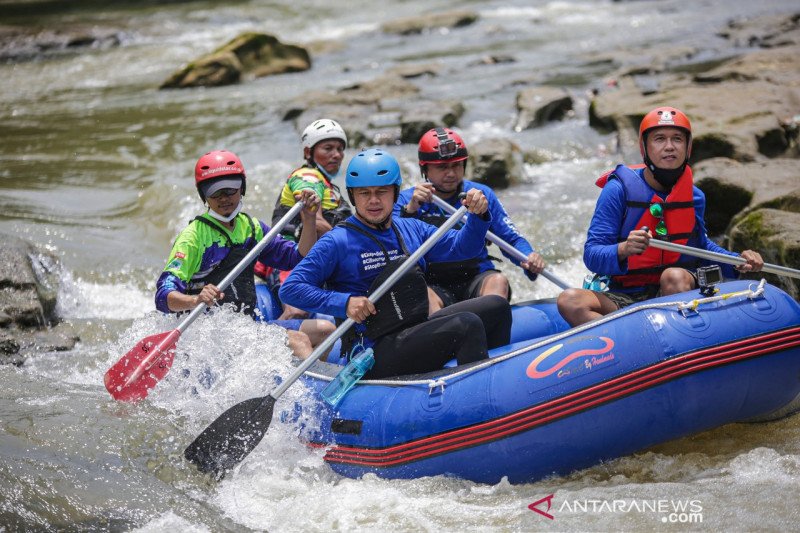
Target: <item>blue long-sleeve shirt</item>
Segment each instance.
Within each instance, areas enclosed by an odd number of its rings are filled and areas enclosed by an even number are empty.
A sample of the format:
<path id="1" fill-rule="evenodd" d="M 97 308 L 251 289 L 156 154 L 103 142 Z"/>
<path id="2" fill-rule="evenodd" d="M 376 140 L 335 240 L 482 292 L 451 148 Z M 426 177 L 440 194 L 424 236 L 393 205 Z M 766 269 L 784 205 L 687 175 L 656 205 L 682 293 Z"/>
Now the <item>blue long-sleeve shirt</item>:
<path id="1" fill-rule="evenodd" d="M 483 184 L 467 180 L 463 180 L 462 191 L 468 191 L 473 188 L 482 191 L 488 202 L 492 220 L 489 230 L 503 240 L 510 244 L 520 252 L 527 256 L 534 252 L 533 247 L 519 232 L 497 196 L 491 188 Z M 421 205 L 418 211 L 409 217 L 403 218 L 420 218 L 427 214 L 440 215 L 446 218 L 448 214 L 432 202 Z M 402 207 L 407 206 L 413 195 L 414 188 L 412 187 L 401 192 L 394 207 L 394 213 L 396 217 L 402 216 Z M 485 243 L 478 256 L 480 260 L 479 268 L 481 273 L 495 268 L 490 258 Z M 446 201 L 457 208 L 461 205 L 457 194 Z M 519 265 L 519 261 L 504 251 L 502 253 L 516 265 Z M 529 278 L 535 279 L 537 275 L 525 270 Z"/>
<path id="2" fill-rule="evenodd" d="M 352 296 L 366 296 L 370 286 L 386 263 L 384 254 L 372 239 L 355 231 L 337 226 L 320 238 L 310 252 L 295 268 L 280 288 L 279 297 L 283 302 L 308 311 L 322 313 L 345 319 L 348 299 Z M 492 220 L 469 214 L 462 230 L 449 230 L 418 263 L 424 271 L 427 260 L 433 262 L 465 259 L 475 257 L 484 245 L 485 234 Z M 393 217 L 393 223 L 403 238 L 408 252 L 412 253 L 437 230 L 431 225 L 414 219 Z M 390 259 L 403 254 L 393 229 L 377 230 L 367 226 L 354 216 L 350 216 L 346 221 L 360 227 L 377 238 L 385 247 Z"/>
<path id="3" fill-rule="evenodd" d="M 611 276 L 625 274 L 628 270 L 628 260 L 618 261 L 617 248 L 620 237 L 628 237 L 620 234 L 626 210 L 625 190 L 620 180 L 610 178 L 604 187 L 598 199 L 592 220 L 589 227 L 583 255 L 585 265 L 591 271 L 598 274 Z M 708 238 L 704 222 L 705 194 L 695 186 L 693 190 L 693 200 L 695 212 L 695 235 L 688 240 L 687 245 L 706 250 L 733 256 L 739 255 L 721 247 Z M 728 278 L 738 278 L 738 272 L 729 265 L 720 265 L 724 276 Z M 649 188 L 652 194 L 665 198 L 665 193 Z M 693 261 L 694 258 L 681 255 L 678 261 Z M 700 264 L 718 264 L 703 259 Z M 638 169 L 636 173 L 642 174 L 644 169 Z"/>

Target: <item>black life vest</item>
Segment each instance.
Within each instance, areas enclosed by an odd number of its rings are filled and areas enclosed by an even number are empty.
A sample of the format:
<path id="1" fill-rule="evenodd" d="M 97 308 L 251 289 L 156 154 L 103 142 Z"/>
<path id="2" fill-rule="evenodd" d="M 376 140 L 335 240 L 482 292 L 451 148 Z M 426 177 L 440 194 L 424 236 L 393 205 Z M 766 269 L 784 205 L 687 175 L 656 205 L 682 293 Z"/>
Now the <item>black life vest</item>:
<path id="1" fill-rule="evenodd" d="M 380 298 L 374 303 L 377 313 L 364 321 L 365 330 L 363 335 L 374 341 L 384 336 L 420 323 L 427 319 L 429 310 L 427 284 L 420 268 L 416 266 L 407 272 Z M 374 235 L 351 223 L 344 222 L 339 225 L 367 236 L 376 243 L 384 254 L 386 264 L 370 286 L 368 294 L 372 294 L 386 279 L 400 267 L 410 254 L 400 233 L 392 223 L 391 227 L 397 238 L 402 255 L 391 259 L 385 247 Z M 349 353 L 349 348 L 358 341 L 359 334 L 354 329 L 343 340 L 343 353 Z"/>
<path id="2" fill-rule="evenodd" d="M 234 244 L 226 230 L 216 223 L 204 217 L 198 216 L 194 220 L 207 225 L 222 234 L 227 241 L 227 245 L 230 250 L 227 256 L 210 272 L 204 277 L 193 281 L 193 287 L 187 290 L 187 294 L 199 294 L 205 284 L 218 285 L 245 257 L 256 244 L 255 228 L 253 220 L 249 215 L 242 213 L 246 218 L 250 227 L 252 239 L 244 241 L 251 244 Z M 233 281 L 230 286 L 225 289 L 225 297 L 222 303 L 234 303 L 238 311 L 242 311 L 249 315 L 254 316 L 257 308 L 257 300 L 254 279 L 254 268 L 256 260 L 253 260 Z"/>
<path id="3" fill-rule="evenodd" d="M 445 288 L 463 283 L 472 279 L 480 273 L 480 269 L 481 257 L 473 258 L 456 261 L 428 262 L 426 269 L 425 277 L 428 282 Z M 435 210 L 418 211 L 417 219 L 437 227 L 441 227 L 449 218 L 437 205 Z M 460 230 L 463 225 L 460 221 L 453 229 Z"/>

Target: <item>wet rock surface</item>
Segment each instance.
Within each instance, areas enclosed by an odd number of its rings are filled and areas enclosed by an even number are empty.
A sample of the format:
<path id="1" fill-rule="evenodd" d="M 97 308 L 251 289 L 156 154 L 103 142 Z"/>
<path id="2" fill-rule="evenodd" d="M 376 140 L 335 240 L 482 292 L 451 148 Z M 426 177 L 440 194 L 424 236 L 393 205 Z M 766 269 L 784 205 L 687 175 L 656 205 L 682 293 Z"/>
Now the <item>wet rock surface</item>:
<path id="1" fill-rule="evenodd" d="M 36 248 L 32 244 L 11 235 L 2 235 L 4 246 L 0 248 L 0 363 L 22 364 L 28 355 L 49 351 L 62 351 L 71 349 L 78 340 L 69 326 L 60 323 L 55 311 L 59 279 L 59 267 L 56 258 L 50 254 Z"/>

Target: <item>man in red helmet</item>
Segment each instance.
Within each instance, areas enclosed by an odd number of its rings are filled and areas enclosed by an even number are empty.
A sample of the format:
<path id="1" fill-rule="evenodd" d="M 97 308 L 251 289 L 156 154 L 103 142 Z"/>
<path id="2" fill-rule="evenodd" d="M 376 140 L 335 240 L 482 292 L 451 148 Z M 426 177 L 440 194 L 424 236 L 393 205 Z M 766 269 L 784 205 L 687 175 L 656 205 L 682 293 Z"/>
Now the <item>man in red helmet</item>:
<path id="1" fill-rule="evenodd" d="M 714 252 L 737 256 L 708 239 L 704 225 L 705 195 L 693 185 L 691 169 L 688 165 L 692 144 L 692 131 L 688 116 L 673 107 L 659 107 L 646 114 L 640 125 L 639 142 L 644 164 L 631 167 L 621 165 L 597 179 L 597 185 L 603 187 L 590 225 L 584 249 L 584 263 L 595 274 L 594 286 L 600 289 L 598 282 L 601 278 L 607 290 L 567 289 L 558 296 L 558 308 L 563 317 L 573 326 L 593 320 L 631 304 L 660 295 L 668 295 L 691 290 L 698 286 L 694 272 L 699 266 L 716 264 L 648 246 L 653 237 Z M 738 272 L 755 272 L 762 268 L 763 260 L 757 252 L 746 250 L 740 256 L 748 261 L 734 269 L 728 265 L 720 265 L 724 277 L 736 277 Z"/>
<path id="2" fill-rule="evenodd" d="M 489 186 L 463 179 L 468 157 L 467 148 L 461 136 L 451 129 L 438 127 L 427 131 L 420 139 L 418 149 L 419 163 L 424 182 L 401 192 L 395 206 L 395 215 L 416 218 L 437 226 L 442 224 L 447 217 L 446 213 L 432 202 L 433 194 L 458 208 L 458 194 L 473 189 L 479 189 L 488 199 L 492 220 L 489 230 L 527 256 L 527 261 L 520 263 L 515 259 L 508 256 L 511 261 L 521 266 L 532 281 L 546 266 L 542 258 L 518 231 L 495 194 Z M 497 295 L 510 300 L 511 290 L 507 277 L 494 267 L 485 245 L 480 254 L 470 260 L 435 263 L 429 264 L 426 276 L 437 298 L 431 310 L 478 296 Z"/>
<path id="3" fill-rule="evenodd" d="M 196 217 L 178 236 L 173 245 L 167 265 L 157 282 L 155 300 L 157 309 L 166 313 L 188 311 L 203 303 L 209 306 L 219 303 L 234 303 L 238 309 L 256 317 L 257 303 L 252 264 L 241 273 L 224 293 L 215 286 L 243 260 L 247 254 L 271 229 L 265 224 L 241 211 L 246 187 L 246 176 L 242 163 L 234 153 L 223 150 L 208 152 L 199 159 L 195 167 L 196 188 L 202 201 L 208 205 L 206 213 Z M 288 270 L 294 267 L 309 251 L 316 241 L 316 211 L 319 206 L 319 198 L 311 189 L 298 192 L 298 199 L 306 203 L 301 215 L 305 227 L 297 244 L 277 237 L 263 249 L 258 259 L 271 266 Z M 289 345 L 297 357 L 304 358 L 336 328 L 331 322 L 322 320 L 286 320 L 270 322 L 287 328 Z"/>

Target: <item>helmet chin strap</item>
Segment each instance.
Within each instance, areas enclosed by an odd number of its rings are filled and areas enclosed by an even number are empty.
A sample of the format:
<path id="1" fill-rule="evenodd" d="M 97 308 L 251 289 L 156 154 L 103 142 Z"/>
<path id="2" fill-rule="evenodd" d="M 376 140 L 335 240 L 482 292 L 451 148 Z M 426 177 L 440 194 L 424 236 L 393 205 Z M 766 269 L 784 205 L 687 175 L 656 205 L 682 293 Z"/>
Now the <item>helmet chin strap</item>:
<path id="1" fill-rule="evenodd" d="M 241 211 L 243 207 L 243 202 L 241 198 L 239 203 L 232 213 L 226 217 L 218 213 L 209 207 L 208 214 L 213 218 L 224 223 L 228 223 L 236 217 Z"/>

